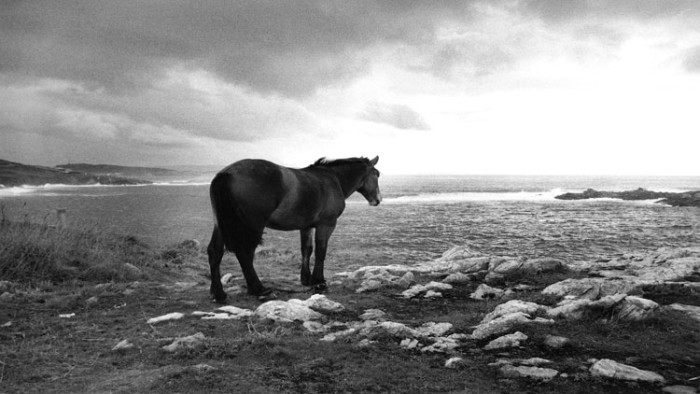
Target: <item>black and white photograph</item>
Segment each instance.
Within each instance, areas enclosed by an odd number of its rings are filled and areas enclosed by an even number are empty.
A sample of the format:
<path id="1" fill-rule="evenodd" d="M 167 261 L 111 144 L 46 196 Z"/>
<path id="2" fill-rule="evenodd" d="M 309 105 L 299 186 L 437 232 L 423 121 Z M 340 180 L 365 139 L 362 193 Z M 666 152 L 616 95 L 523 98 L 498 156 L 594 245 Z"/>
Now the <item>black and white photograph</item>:
<path id="1" fill-rule="evenodd" d="M 700 2 L 695 0 L 276 0 L 0 0 L 0 393 L 700 393 Z"/>

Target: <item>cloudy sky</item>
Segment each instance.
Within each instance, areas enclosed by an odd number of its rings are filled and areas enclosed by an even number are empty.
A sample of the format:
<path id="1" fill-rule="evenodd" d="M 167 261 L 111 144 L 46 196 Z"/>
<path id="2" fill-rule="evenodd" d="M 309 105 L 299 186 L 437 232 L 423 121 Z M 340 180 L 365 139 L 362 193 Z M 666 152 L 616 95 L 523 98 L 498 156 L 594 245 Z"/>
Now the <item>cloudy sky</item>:
<path id="1" fill-rule="evenodd" d="M 379 169 L 389 174 L 621 174 L 700 175 L 697 139 L 700 123 L 700 0 L 660 0 L 262 1 L 95 1 L 1 1 L 0 6 L 0 158 L 32 164 L 54 165 L 71 162 L 158 166 L 179 165 L 224 165 L 245 157 L 266 158 L 295 168 L 307 165 L 320 157 L 380 156 Z"/>

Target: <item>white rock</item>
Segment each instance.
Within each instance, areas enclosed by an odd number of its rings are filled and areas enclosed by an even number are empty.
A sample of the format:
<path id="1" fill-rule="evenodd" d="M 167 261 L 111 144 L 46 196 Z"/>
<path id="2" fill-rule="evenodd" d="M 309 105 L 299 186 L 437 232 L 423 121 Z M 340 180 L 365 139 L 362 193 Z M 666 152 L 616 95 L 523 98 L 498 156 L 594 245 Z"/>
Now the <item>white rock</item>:
<path id="1" fill-rule="evenodd" d="M 591 374 L 594 376 L 604 377 L 622 380 L 654 382 L 664 382 L 665 380 L 662 376 L 654 372 L 642 370 L 628 365 L 622 364 L 610 359 L 601 359 L 594 363 L 590 370 Z"/>
<path id="2" fill-rule="evenodd" d="M 397 285 L 403 288 L 409 288 L 415 281 L 415 276 L 411 271 L 407 271 L 397 282 Z"/>
<path id="3" fill-rule="evenodd" d="M 450 352 L 459 346 L 459 344 L 457 340 L 453 338 L 447 337 L 437 337 L 434 339 L 434 343 L 421 349 L 421 352 L 436 352 L 445 353 Z"/>
<path id="4" fill-rule="evenodd" d="M 671 310 L 684 313 L 688 315 L 691 318 L 695 320 L 700 321 L 700 306 L 688 305 L 676 303 L 665 306 L 664 309 Z"/>
<path id="5" fill-rule="evenodd" d="M 374 320 L 378 321 L 385 320 L 386 318 L 386 312 L 383 311 L 378 309 L 366 309 L 363 314 L 358 317 L 363 320 Z"/>
<path id="6" fill-rule="evenodd" d="M 490 299 L 499 299 L 503 297 L 505 293 L 505 291 L 501 289 L 495 288 L 482 283 L 477 288 L 470 296 L 470 298 L 479 300 Z"/>
<path id="7" fill-rule="evenodd" d="M 659 310 L 659 305 L 654 301 L 635 296 L 627 296 L 620 303 L 615 306 L 615 312 L 617 315 L 618 319 L 625 321 L 642 321 L 647 319 L 654 315 Z"/>
<path id="8" fill-rule="evenodd" d="M 454 284 L 462 284 L 471 282 L 470 276 L 466 274 L 459 272 L 455 273 L 450 274 L 442 280 L 443 283 Z"/>
<path id="9" fill-rule="evenodd" d="M 553 369 L 530 366 L 515 366 L 506 364 L 500 367 L 500 373 L 506 377 L 525 377 L 533 379 L 548 381 L 555 377 L 559 372 Z"/>
<path id="10" fill-rule="evenodd" d="M 508 334 L 495 339 L 488 343 L 483 349 L 489 350 L 502 349 L 507 348 L 516 347 L 520 346 L 521 341 L 525 341 L 529 337 L 522 332 L 518 331 L 512 334 Z"/>
<path id="11" fill-rule="evenodd" d="M 404 338 L 399 344 L 401 348 L 408 349 L 416 349 L 419 343 L 417 339 L 408 338 Z"/>
<path id="12" fill-rule="evenodd" d="M 534 358 L 522 359 L 524 360 L 519 360 L 518 363 L 522 365 L 535 366 L 550 364 L 552 363 L 552 361 L 547 359 L 536 357 L 532 357 Z"/>
<path id="13" fill-rule="evenodd" d="M 254 313 L 252 310 L 241 308 L 235 306 L 229 305 L 225 306 L 223 306 L 218 308 L 218 310 L 220 310 L 229 314 L 235 316 L 235 318 L 241 318 L 248 317 L 254 315 Z"/>
<path id="14" fill-rule="evenodd" d="M 179 312 L 174 312 L 172 313 L 166 314 L 161 316 L 155 317 L 147 320 L 147 324 L 154 324 L 166 321 L 177 320 L 178 320 L 184 317 L 184 314 Z"/>
<path id="15" fill-rule="evenodd" d="M 517 300 L 510 300 L 495 307 L 493 311 L 488 314 L 482 319 L 481 324 L 486 323 L 489 321 L 505 315 L 517 312 L 521 312 L 529 315 L 534 314 L 541 310 L 546 311 L 548 307 L 532 302 Z"/>
<path id="16" fill-rule="evenodd" d="M 595 301 L 585 298 L 570 300 L 565 300 L 556 307 L 547 311 L 547 316 L 555 318 L 562 318 L 570 320 L 579 320 L 591 313 L 601 315 L 614 308 L 626 298 L 626 294 L 616 294 L 603 297 Z"/>
<path id="17" fill-rule="evenodd" d="M 563 347 L 567 345 L 570 341 L 570 339 L 562 336 L 547 335 L 545 338 L 544 343 L 547 346 L 551 348 L 558 349 Z"/>
<path id="18" fill-rule="evenodd" d="M 322 318 L 322 314 L 311 309 L 302 301 L 294 299 L 288 301 L 274 300 L 263 303 L 255 310 L 255 315 L 261 318 L 265 318 L 277 321 L 286 322 L 299 321 L 318 320 Z"/>
<path id="19" fill-rule="evenodd" d="M 362 293 L 364 292 L 377 290 L 383 287 L 384 286 L 382 282 L 378 280 L 373 279 L 369 279 L 364 281 L 359 285 L 361 286 L 356 289 L 356 293 Z"/>
<path id="20" fill-rule="evenodd" d="M 129 349 L 134 347 L 134 346 L 128 339 L 124 339 L 115 345 L 111 350 L 114 351 L 124 350 Z"/>
<path id="21" fill-rule="evenodd" d="M 466 364 L 464 359 L 460 357 L 452 357 L 447 360 L 446 359 L 445 366 L 446 368 L 455 369 L 463 368 Z"/>
<path id="22" fill-rule="evenodd" d="M 233 277 L 233 274 L 231 273 L 227 273 L 221 277 L 220 281 L 223 286 L 228 285 L 230 281 Z"/>
<path id="23" fill-rule="evenodd" d="M 314 310 L 324 313 L 335 313 L 344 311 L 345 307 L 341 304 L 337 302 L 333 301 L 329 299 L 324 295 L 320 294 L 314 294 L 305 301 L 305 305 Z"/>
<path id="24" fill-rule="evenodd" d="M 441 292 L 430 290 L 429 290 L 422 296 L 425 298 L 431 299 L 442 298 L 443 296 Z"/>
<path id="25" fill-rule="evenodd" d="M 164 346 L 163 349 L 170 352 L 173 352 L 181 348 L 191 348 L 196 346 L 202 342 L 205 338 L 204 334 L 200 332 L 186 337 L 179 338 L 174 341 L 169 345 Z"/>
<path id="26" fill-rule="evenodd" d="M 671 386 L 663 387 L 662 392 L 666 393 L 675 394 L 697 394 L 698 390 L 694 387 L 682 385 L 675 385 Z"/>
<path id="27" fill-rule="evenodd" d="M 74 313 L 69 313 L 67 314 L 59 314 L 58 317 L 61 318 L 66 318 L 64 319 L 75 317 L 76 314 Z"/>
<path id="28" fill-rule="evenodd" d="M 477 326 L 474 330 L 471 335 L 472 338 L 477 340 L 484 339 L 489 337 L 506 333 L 514 328 L 517 324 L 524 324 L 532 322 L 528 314 L 521 312 L 513 312 L 488 321 Z"/>
<path id="29" fill-rule="evenodd" d="M 452 329 L 453 325 L 448 322 L 442 322 L 438 323 L 432 322 L 427 322 L 422 325 L 414 330 L 416 336 L 422 337 L 435 336 L 435 337 L 444 335 L 448 331 Z"/>
<path id="30" fill-rule="evenodd" d="M 314 334 L 318 334 L 327 332 L 330 328 L 318 322 L 314 321 L 304 321 L 303 325 L 307 330 L 308 331 Z"/>

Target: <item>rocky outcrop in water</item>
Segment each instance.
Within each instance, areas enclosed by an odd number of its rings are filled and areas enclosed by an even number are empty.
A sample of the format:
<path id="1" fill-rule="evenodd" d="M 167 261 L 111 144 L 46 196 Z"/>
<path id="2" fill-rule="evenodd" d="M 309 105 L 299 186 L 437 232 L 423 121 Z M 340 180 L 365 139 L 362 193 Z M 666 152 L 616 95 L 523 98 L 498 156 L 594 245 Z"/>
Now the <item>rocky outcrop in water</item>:
<path id="1" fill-rule="evenodd" d="M 2 160 L 0 160 L 0 186 L 11 187 L 22 186 L 26 185 L 33 186 L 49 184 L 84 185 L 93 185 L 97 184 L 108 185 L 127 185 L 148 184 L 152 182 L 110 175 L 96 174 L 75 171 L 68 169 L 28 165 Z"/>
<path id="2" fill-rule="evenodd" d="M 659 199 L 659 203 L 667 204 L 673 206 L 693 206 L 700 207 L 700 191 L 694 191 L 675 193 L 677 192 L 659 192 L 647 190 L 643 188 L 639 188 L 635 190 L 617 192 L 613 191 L 600 191 L 590 188 L 580 193 L 567 193 L 556 196 L 555 199 L 566 200 L 579 200 L 605 198 L 619 199 L 631 201 L 646 200 L 655 200 Z"/>

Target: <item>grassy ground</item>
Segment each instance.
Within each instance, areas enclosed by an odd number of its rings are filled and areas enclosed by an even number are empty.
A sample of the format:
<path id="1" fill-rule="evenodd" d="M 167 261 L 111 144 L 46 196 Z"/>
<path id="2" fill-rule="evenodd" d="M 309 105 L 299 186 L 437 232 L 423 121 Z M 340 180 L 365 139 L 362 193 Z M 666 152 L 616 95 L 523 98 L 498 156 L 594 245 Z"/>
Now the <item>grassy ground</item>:
<path id="1" fill-rule="evenodd" d="M 494 352 L 481 350 L 487 341 L 468 341 L 455 352 L 467 361 L 461 369 L 445 369 L 444 362 L 451 355 L 426 353 L 399 348 L 397 339 L 389 336 L 376 338 L 376 344 L 361 348 L 355 338 L 328 343 L 307 332 L 299 323 L 282 324 L 251 319 L 214 321 L 188 316 L 181 320 L 151 325 L 146 320 L 170 312 L 214 311 L 218 306 L 209 299 L 206 257 L 201 246 L 179 245 L 156 251 L 129 238 L 4 223 L 0 230 L 0 267 L 8 296 L 0 298 L 0 393 L 124 392 L 187 393 L 196 392 L 249 393 L 398 392 L 558 393 L 579 392 L 659 392 L 659 386 L 592 378 L 587 371 L 589 358 L 609 358 L 663 374 L 669 384 L 699 385 L 693 378 L 700 374 L 700 329 L 698 323 L 671 311 L 643 323 L 599 322 L 558 322 L 552 326 L 524 326 L 519 329 L 530 337 L 521 348 Z M 391 320 L 414 326 L 431 321 L 453 323 L 455 332 L 466 333 L 501 301 L 475 301 L 468 297 L 479 283 L 458 286 L 439 300 L 406 300 L 396 296 L 396 288 L 358 295 L 348 283 L 334 285 L 326 296 L 345 305 L 348 310 L 330 317 L 340 321 L 354 321 L 367 308 L 386 310 Z M 269 249 L 258 255 L 257 270 L 281 299 L 296 298 L 305 299 L 312 294 L 298 284 L 297 256 L 291 252 Z M 548 382 L 503 378 L 490 363 L 502 358 L 523 358 L 544 357 L 553 361 L 552 367 L 567 375 Z M 541 287 L 562 279 L 563 272 L 536 278 L 509 278 L 502 285 L 527 282 L 536 288 L 517 294 L 517 298 L 545 303 L 557 301 L 540 296 Z M 176 338 L 199 332 L 207 337 L 201 346 L 169 353 L 161 348 Z M 554 351 L 541 344 L 547 333 L 572 338 L 571 346 Z M 675 297 L 700 306 L 700 293 L 663 291 L 664 303 L 675 302 Z M 260 302 L 244 294 L 229 293 L 229 304 L 254 309 Z M 237 285 L 243 282 L 236 261 L 227 254 L 222 271 L 235 273 Z M 135 348 L 112 352 L 112 346 L 127 338 Z M 125 261 L 139 270 L 122 270 Z M 59 314 L 76 313 L 72 318 L 59 318 Z"/>

